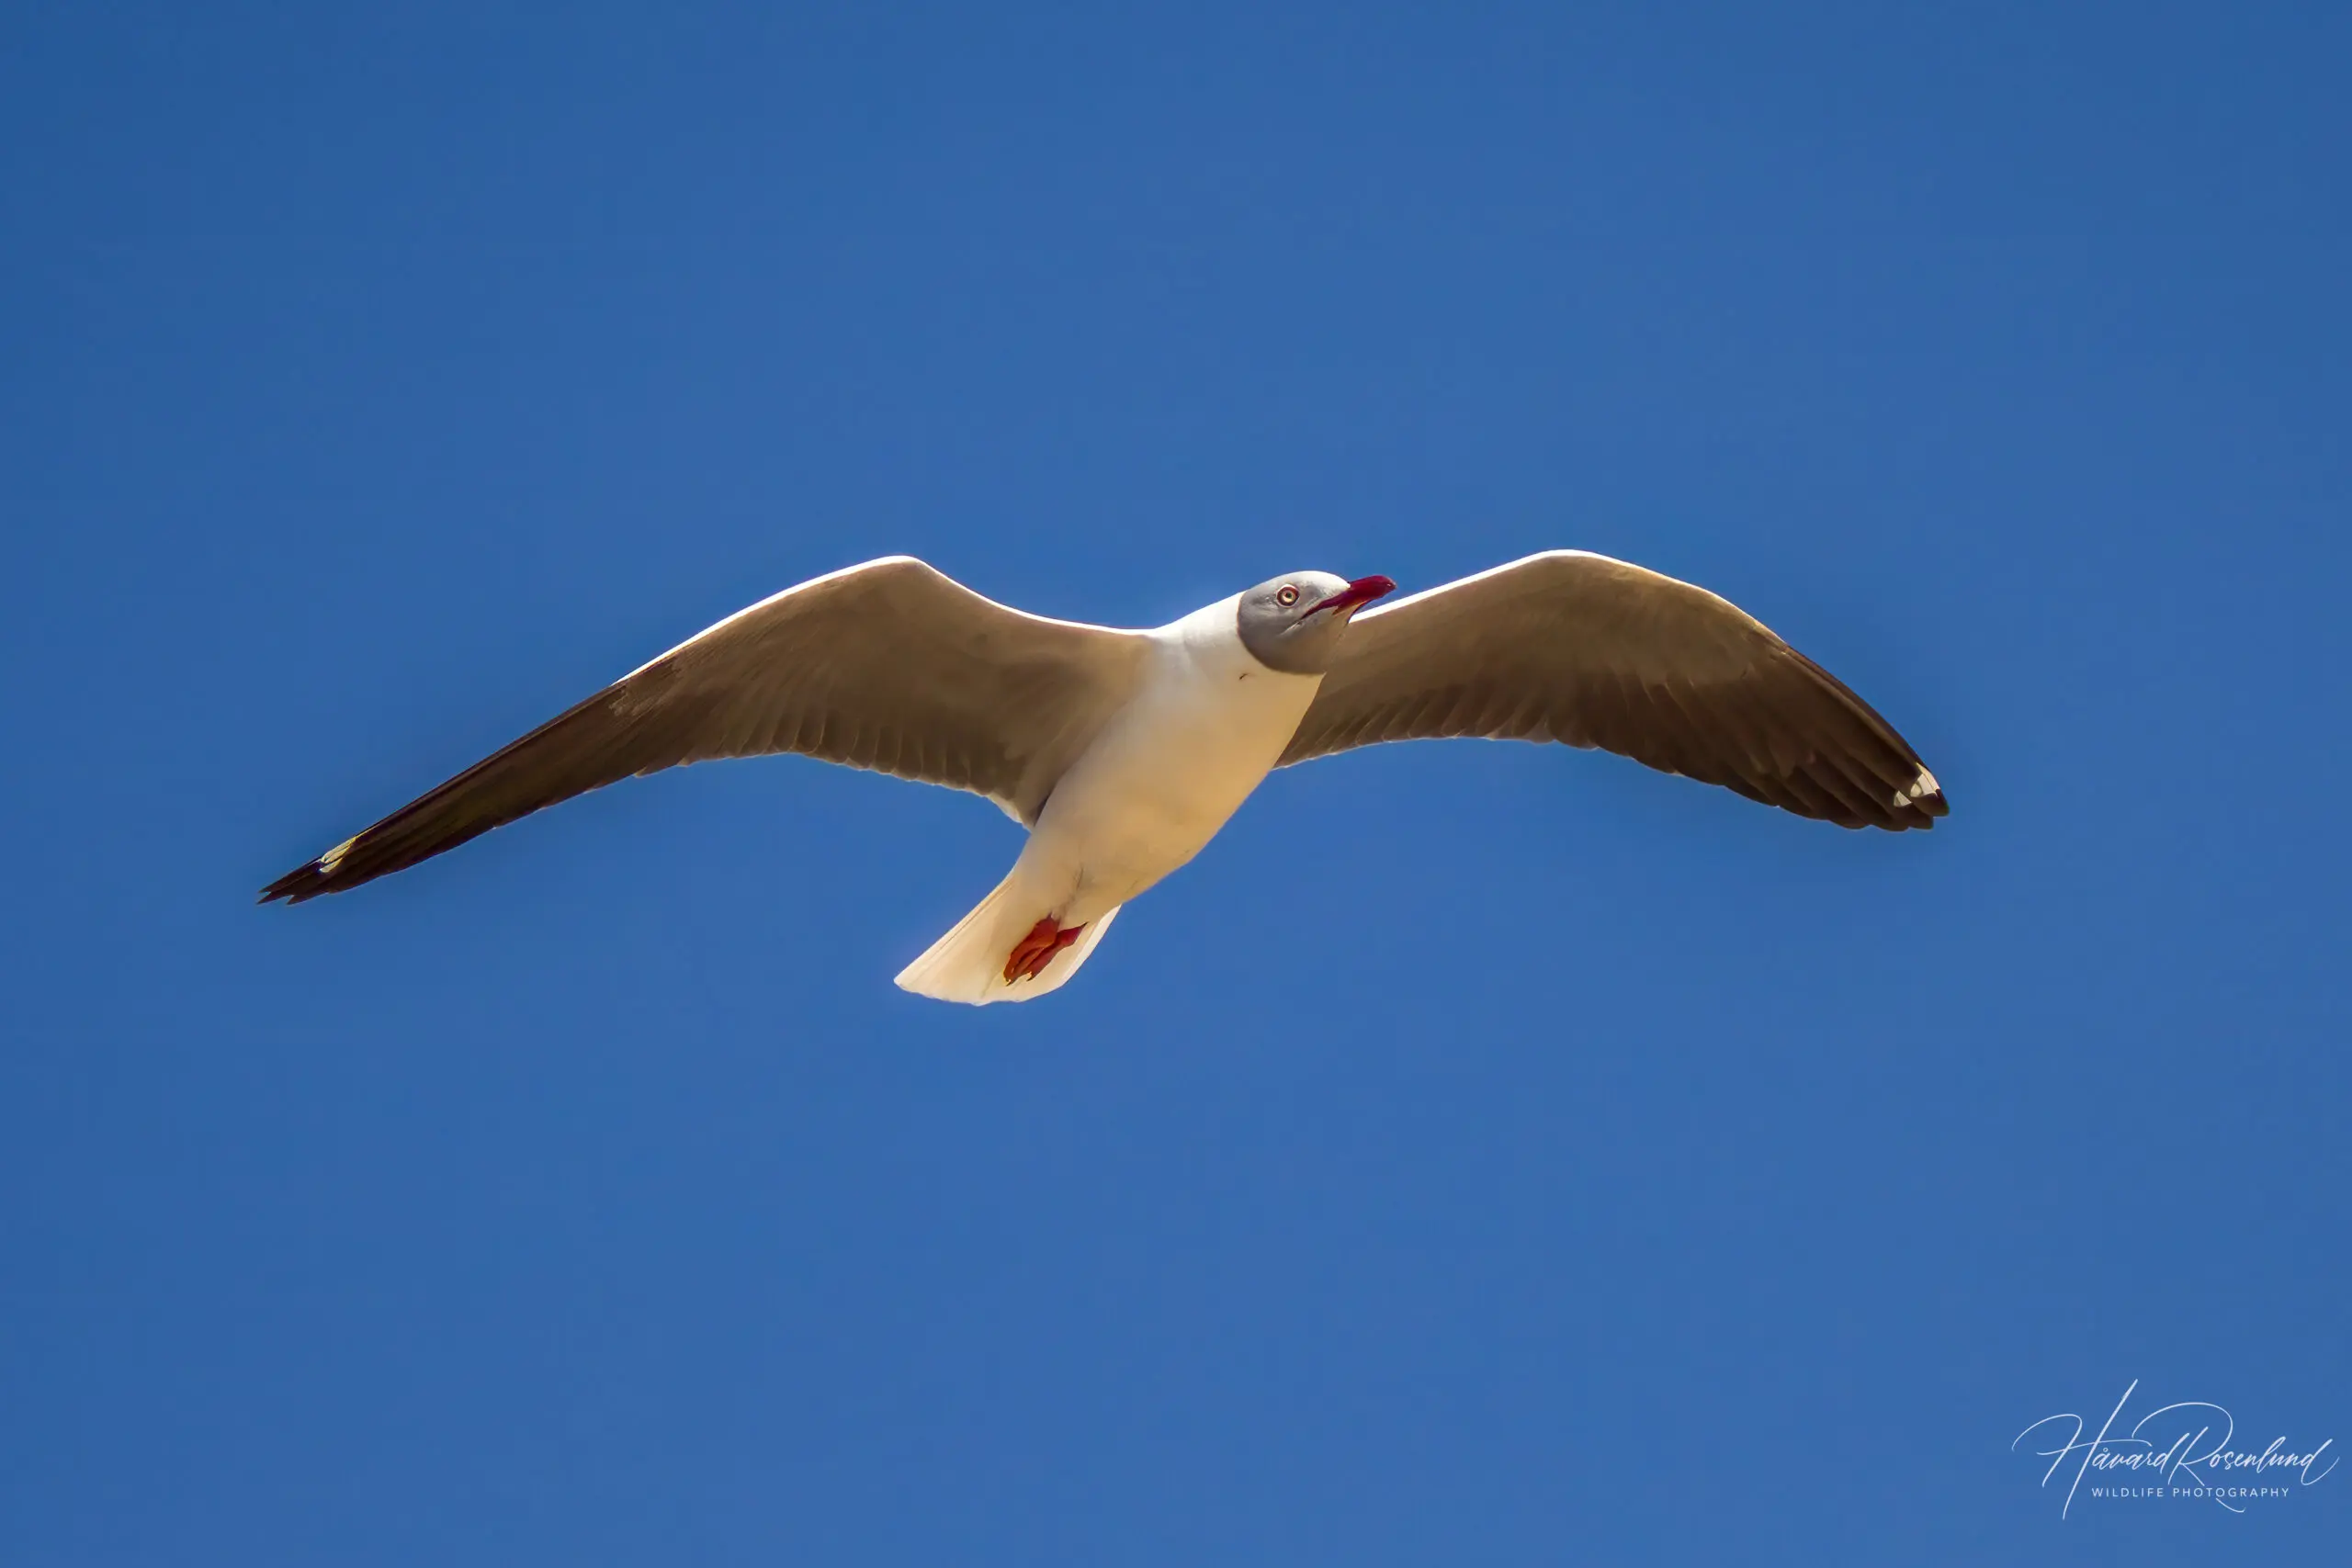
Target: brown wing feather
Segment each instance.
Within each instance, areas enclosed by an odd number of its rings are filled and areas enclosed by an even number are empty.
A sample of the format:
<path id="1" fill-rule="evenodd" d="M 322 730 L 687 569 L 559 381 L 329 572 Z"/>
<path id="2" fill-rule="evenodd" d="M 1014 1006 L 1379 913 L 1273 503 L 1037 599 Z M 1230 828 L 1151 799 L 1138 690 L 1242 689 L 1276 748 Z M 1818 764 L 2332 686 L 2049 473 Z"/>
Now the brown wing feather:
<path id="1" fill-rule="evenodd" d="M 805 582 L 727 619 L 598 693 L 263 890 L 262 898 L 300 901 L 398 871 L 526 814 L 628 777 L 706 760 L 788 751 L 988 795 L 1029 823 L 1063 770 L 1140 679 L 1141 635 L 1045 619 L 1000 606 L 911 558 L 889 558 Z"/>
<path id="2" fill-rule="evenodd" d="M 1601 556 L 1565 551 L 1538 555 L 1360 615 L 1281 761 L 1285 765 L 1363 745 L 1413 739 L 1466 736 L 1553 741 L 1608 750 L 1797 813 L 1851 828 L 1926 829 L 1949 810 L 1939 785 L 1903 737 L 1855 693 L 1729 602 L 1688 583 Z"/>

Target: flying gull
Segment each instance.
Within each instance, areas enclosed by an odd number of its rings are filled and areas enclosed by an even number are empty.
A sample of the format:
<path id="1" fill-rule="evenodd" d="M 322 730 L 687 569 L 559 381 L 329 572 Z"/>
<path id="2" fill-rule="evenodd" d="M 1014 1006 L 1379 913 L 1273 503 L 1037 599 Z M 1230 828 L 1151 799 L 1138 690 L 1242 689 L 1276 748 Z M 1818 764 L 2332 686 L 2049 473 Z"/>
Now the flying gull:
<path id="1" fill-rule="evenodd" d="M 1370 609 L 1396 588 L 1391 579 L 1303 571 L 1274 578 L 1152 630 L 1118 629 L 1037 616 L 991 602 L 911 557 L 888 557 L 809 580 L 722 620 L 262 890 L 262 899 L 299 902 L 399 871 L 527 814 L 621 779 L 704 760 L 795 752 L 986 795 L 1031 832 L 1012 870 L 988 897 L 896 977 L 901 988 L 968 1004 L 1029 999 L 1059 987 L 1083 964 L 1124 905 L 1191 860 L 1272 769 L 1377 742 L 1450 736 L 1523 739 L 1602 749 L 1846 829 L 1926 829 L 1949 810 L 1938 783 L 1903 737 L 1851 690 L 1725 599 L 1690 584 L 1600 554 L 1552 550 Z"/>

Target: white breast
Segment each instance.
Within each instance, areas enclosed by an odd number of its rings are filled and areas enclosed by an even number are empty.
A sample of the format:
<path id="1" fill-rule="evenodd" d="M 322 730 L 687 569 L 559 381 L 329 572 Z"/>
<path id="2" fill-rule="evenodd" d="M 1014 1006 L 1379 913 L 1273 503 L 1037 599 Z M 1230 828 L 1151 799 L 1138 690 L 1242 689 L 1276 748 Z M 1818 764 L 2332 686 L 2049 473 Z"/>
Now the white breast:
<path id="1" fill-rule="evenodd" d="M 1067 876 L 1078 897 L 1065 919 L 1085 919 L 1130 899 L 1193 857 L 1271 770 L 1319 688 L 1320 677 L 1283 674 L 1261 666 L 1241 646 L 1237 626 L 1238 595 L 1155 631 L 1152 666 L 1139 694 L 1055 787 L 1022 859 L 1024 870 L 1059 884 Z"/>

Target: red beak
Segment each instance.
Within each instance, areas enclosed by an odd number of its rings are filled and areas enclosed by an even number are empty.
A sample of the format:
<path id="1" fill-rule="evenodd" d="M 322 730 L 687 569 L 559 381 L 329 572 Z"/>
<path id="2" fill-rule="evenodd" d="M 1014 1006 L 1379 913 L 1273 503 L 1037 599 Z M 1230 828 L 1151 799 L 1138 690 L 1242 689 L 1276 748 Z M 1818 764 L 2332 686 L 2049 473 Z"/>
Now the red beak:
<path id="1" fill-rule="evenodd" d="M 1347 587 L 1315 605 L 1301 619 L 1327 611 L 1340 612 L 1353 609 L 1393 592 L 1397 585 L 1388 576 L 1375 574 L 1352 581 Z"/>

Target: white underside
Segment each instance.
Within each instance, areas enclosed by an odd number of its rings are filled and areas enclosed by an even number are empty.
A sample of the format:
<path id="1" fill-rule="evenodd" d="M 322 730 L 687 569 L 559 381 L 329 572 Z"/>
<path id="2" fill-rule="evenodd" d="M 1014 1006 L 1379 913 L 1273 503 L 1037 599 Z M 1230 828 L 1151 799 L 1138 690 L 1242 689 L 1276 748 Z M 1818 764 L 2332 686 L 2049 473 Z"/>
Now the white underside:
<path id="1" fill-rule="evenodd" d="M 896 977 L 899 987 L 940 999 L 975 1004 L 1025 1000 L 1057 989 L 1085 963 L 1120 907 L 1193 859 L 1272 768 L 1320 685 L 1319 677 L 1282 674 L 1262 667 L 1242 649 L 1236 628 L 1236 600 L 1227 600 L 1154 632 L 1153 665 L 1136 696 L 1057 784 L 1022 854 L 996 890 Z M 1007 982 L 1002 975 L 1012 948 L 1043 919 L 1086 928 L 1076 942 L 1055 954 L 1036 978 Z"/>

